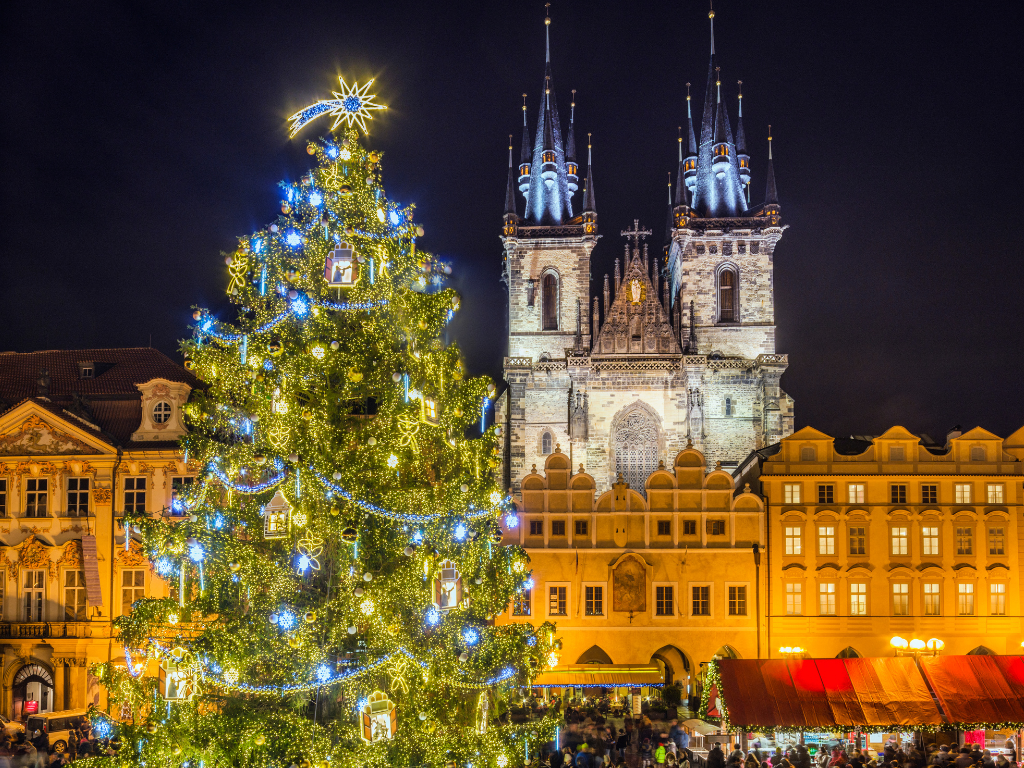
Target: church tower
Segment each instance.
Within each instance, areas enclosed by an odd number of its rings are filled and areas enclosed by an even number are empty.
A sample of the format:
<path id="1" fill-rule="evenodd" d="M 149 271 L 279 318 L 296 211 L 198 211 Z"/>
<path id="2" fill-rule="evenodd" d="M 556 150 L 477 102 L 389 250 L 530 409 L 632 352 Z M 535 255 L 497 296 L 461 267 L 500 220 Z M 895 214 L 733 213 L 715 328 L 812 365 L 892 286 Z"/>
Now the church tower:
<path id="1" fill-rule="evenodd" d="M 508 291 L 508 348 L 503 372 L 510 391 L 497 405 L 496 419 L 506 424 L 505 480 L 520 478 L 530 467 L 525 464 L 528 444 L 540 451 L 545 445 L 550 453 L 554 445 L 567 446 L 566 392 L 571 383 L 564 372 L 566 355 L 573 350 L 586 353 L 591 344 L 591 325 L 589 312 L 591 252 L 598 239 L 597 218 L 589 141 L 587 174 L 578 213 L 574 210 L 580 175 L 575 142 L 575 100 L 571 105 L 567 130 L 563 132 L 556 99 L 551 60 L 550 32 L 551 18 L 544 19 L 546 40 L 545 67 L 535 131 L 531 137 L 524 97 L 522 150 L 517 175 L 510 154 L 502 239 L 504 247 L 503 280 Z M 563 374 L 542 381 L 532 376 L 534 368 L 559 360 Z M 529 419 L 525 416 L 528 386 L 531 392 Z"/>

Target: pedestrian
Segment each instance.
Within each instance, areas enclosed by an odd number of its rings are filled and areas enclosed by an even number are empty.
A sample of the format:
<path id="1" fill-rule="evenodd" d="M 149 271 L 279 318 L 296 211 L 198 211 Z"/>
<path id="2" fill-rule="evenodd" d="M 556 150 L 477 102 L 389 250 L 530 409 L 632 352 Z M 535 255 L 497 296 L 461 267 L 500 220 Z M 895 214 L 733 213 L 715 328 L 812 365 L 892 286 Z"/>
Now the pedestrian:
<path id="1" fill-rule="evenodd" d="M 982 760 L 982 751 L 980 747 L 977 743 L 971 745 L 970 755 L 975 764 L 979 764 Z"/>
<path id="2" fill-rule="evenodd" d="M 744 760 L 743 755 L 738 743 L 736 742 L 726 761 L 727 768 L 741 768 Z"/>
<path id="3" fill-rule="evenodd" d="M 982 758 L 981 763 L 984 768 L 994 768 L 994 762 L 993 758 L 989 749 L 984 749 L 982 752 Z"/>
<path id="4" fill-rule="evenodd" d="M 752 750 L 747 755 L 744 762 L 744 768 L 759 768 L 760 764 L 756 756 Z"/>
<path id="5" fill-rule="evenodd" d="M 36 750 L 34 764 L 36 768 L 46 768 L 49 761 L 49 736 L 41 730 L 37 729 L 34 733 L 32 743 Z"/>
<path id="6" fill-rule="evenodd" d="M 648 768 L 652 762 L 653 752 L 651 744 L 649 739 L 643 740 L 640 744 L 639 753 L 642 768 Z"/>
<path id="7" fill-rule="evenodd" d="M 659 740 L 658 744 L 654 751 L 654 759 L 655 765 L 659 768 L 664 768 L 667 755 L 667 750 L 663 741 Z"/>
<path id="8" fill-rule="evenodd" d="M 1017 751 L 1015 741 L 1013 737 L 1009 737 L 1005 743 L 1004 747 L 1006 759 L 1008 762 L 1014 765 L 1017 763 Z"/>
<path id="9" fill-rule="evenodd" d="M 626 749 L 629 743 L 629 739 L 626 730 L 620 727 L 618 736 L 615 743 L 618 754 L 619 762 L 624 762 Z"/>
<path id="10" fill-rule="evenodd" d="M 725 768 L 725 759 L 720 742 L 715 742 L 712 749 L 709 752 L 706 760 L 707 768 Z"/>

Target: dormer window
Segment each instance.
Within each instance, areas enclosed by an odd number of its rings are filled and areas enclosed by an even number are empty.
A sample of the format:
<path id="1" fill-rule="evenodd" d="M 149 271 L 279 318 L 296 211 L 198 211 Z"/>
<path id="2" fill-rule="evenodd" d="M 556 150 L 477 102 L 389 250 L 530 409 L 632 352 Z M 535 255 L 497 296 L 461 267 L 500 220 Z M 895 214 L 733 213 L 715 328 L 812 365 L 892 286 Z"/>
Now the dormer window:
<path id="1" fill-rule="evenodd" d="M 986 457 L 985 448 L 980 446 L 973 446 L 970 450 L 970 461 L 985 461 Z"/>
<path id="2" fill-rule="evenodd" d="M 154 423 L 159 424 L 163 424 L 169 421 L 172 411 L 171 405 L 165 401 L 159 401 L 153 406 L 152 415 Z"/>
<path id="3" fill-rule="evenodd" d="M 80 379 L 91 379 L 95 378 L 95 363 L 91 362 L 79 362 L 80 370 Z"/>

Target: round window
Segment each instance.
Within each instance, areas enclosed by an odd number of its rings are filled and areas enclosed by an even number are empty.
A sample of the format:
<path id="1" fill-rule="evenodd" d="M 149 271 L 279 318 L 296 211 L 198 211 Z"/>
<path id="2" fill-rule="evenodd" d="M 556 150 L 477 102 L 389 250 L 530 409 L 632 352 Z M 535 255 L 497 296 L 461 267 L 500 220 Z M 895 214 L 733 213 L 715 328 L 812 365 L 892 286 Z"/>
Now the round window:
<path id="1" fill-rule="evenodd" d="M 153 421 L 158 424 L 166 423 L 170 419 L 172 410 L 169 403 L 162 401 L 155 404 L 153 408 Z"/>

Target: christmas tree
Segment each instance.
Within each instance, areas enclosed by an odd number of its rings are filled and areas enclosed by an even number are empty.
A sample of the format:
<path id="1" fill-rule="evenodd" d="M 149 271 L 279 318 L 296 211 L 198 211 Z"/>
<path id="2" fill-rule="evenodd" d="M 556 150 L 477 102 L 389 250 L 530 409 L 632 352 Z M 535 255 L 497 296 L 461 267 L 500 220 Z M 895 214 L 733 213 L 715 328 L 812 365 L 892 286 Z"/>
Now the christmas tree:
<path id="1" fill-rule="evenodd" d="M 500 430 L 483 419 L 495 386 L 482 378 L 467 378 L 458 350 L 440 339 L 460 300 L 444 283 L 450 267 L 415 247 L 423 231 L 407 208 L 385 197 L 380 154 L 361 145 L 357 130 L 376 106 L 366 87 L 348 89 L 292 117 L 294 131 L 325 111 L 338 116 L 333 133 L 307 145 L 316 162 L 297 184 L 284 184 L 280 215 L 271 225 L 240 239 L 236 251 L 226 256 L 229 298 L 238 308 L 229 320 L 197 309 L 193 337 L 182 345 L 190 367 L 206 384 L 186 406 L 185 460 L 198 469 L 197 482 L 180 491 L 167 515 L 126 514 L 127 545 L 141 547 L 170 586 L 169 598 L 140 600 L 117 624 L 125 661 L 98 668 L 121 722 L 119 764 L 155 766 L 416 766 L 497 767 L 520 763 L 554 735 L 554 718 L 515 724 L 500 716 L 552 652 L 552 626 L 494 625 L 492 618 L 532 583 L 525 551 L 500 545 L 501 530 L 518 524 L 493 475 Z M 96 713 L 98 733 L 110 732 L 115 723 Z"/>

